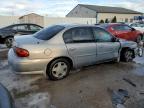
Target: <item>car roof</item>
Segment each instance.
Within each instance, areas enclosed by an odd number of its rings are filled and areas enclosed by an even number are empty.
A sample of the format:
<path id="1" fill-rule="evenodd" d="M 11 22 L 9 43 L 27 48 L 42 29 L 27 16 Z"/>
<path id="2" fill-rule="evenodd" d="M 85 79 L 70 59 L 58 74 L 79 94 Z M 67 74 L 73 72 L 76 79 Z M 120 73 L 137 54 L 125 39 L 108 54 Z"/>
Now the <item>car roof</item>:
<path id="1" fill-rule="evenodd" d="M 20 23 L 16 24 L 11 24 L 14 25 L 37 25 L 39 24 L 29 23 Z"/>
<path id="2" fill-rule="evenodd" d="M 67 28 L 78 27 L 98 27 L 92 24 L 91 25 L 89 24 L 56 24 L 62 26 L 63 26 Z"/>
<path id="3" fill-rule="evenodd" d="M 42 26 L 36 24 L 30 23 L 20 23 L 18 24 L 14 24 L 4 27 L 5 28 L 14 26 L 23 25 L 36 25 L 43 28 Z"/>

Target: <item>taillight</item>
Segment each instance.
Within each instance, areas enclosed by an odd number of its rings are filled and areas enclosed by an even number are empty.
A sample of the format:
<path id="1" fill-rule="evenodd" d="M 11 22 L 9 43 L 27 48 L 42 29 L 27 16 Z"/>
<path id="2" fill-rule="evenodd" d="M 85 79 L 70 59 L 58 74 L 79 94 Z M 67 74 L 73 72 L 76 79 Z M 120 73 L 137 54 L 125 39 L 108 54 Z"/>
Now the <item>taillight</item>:
<path id="1" fill-rule="evenodd" d="M 15 47 L 14 46 L 14 50 L 17 55 L 17 56 L 22 57 L 28 57 L 29 55 L 29 53 L 26 49 Z"/>

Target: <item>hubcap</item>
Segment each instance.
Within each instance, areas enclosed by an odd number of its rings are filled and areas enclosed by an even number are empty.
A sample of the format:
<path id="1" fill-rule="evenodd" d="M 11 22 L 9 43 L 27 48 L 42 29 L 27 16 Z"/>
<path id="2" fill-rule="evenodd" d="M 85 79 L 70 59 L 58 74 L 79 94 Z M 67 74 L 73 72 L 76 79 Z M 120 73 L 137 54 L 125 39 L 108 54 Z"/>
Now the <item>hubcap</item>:
<path id="1" fill-rule="evenodd" d="M 132 55 L 133 57 L 133 52 L 131 51 L 126 51 L 125 56 L 127 62 L 132 60 L 133 59 Z"/>
<path id="2" fill-rule="evenodd" d="M 13 42 L 13 38 L 9 38 L 7 39 L 6 40 L 6 45 L 9 47 L 11 47 Z"/>
<path id="3" fill-rule="evenodd" d="M 53 76 L 58 77 L 56 78 L 61 78 L 65 76 L 67 73 L 67 68 L 68 68 L 65 62 L 59 62 L 57 63 L 53 66 L 52 71 Z"/>

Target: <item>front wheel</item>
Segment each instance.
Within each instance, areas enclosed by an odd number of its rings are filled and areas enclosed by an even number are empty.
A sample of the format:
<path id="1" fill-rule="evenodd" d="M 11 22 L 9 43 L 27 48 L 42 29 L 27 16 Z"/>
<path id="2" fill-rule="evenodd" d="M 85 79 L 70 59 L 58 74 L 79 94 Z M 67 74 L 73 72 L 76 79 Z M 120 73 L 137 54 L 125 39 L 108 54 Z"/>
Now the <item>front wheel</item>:
<path id="1" fill-rule="evenodd" d="M 122 61 L 129 62 L 131 62 L 134 58 L 134 52 L 132 50 L 128 49 L 127 49 L 123 51 L 122 50 L 121 57 Z"/>
<path id="2" fill-rule="evenodd" d="M 64 78 L 67 77 L 70 71 L 70 64 L 66 59 L 60 58 L 61 59 L 57 59 L 53 61 L 50 65 L 50 66 L 47 67 L 47 74 L 50 80 L 59 80 Z"/>
<path id="3" fill-rule="evenodd" d="M 13 41 L 13 37 L 9 37 L 5 39 L 5 45 L 9 48 L 13 47 L 12 46 Z"/>

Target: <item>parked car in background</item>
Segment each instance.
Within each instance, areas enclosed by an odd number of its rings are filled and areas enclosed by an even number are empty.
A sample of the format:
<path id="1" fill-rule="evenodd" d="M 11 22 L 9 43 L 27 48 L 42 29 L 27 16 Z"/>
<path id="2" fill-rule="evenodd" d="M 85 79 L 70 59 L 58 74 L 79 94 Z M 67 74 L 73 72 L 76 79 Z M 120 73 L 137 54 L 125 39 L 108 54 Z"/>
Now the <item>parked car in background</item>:
<path id="1" fill-rule="evenodd" d="M 39 26 L 39 25 L 27 23 L 22 23 L 24 24 L 16 24 L 5 27 L 0 29 L 0 43 L 2 44 L 6 44 L 7 47 L 11 47 L 12 46 L 12 42 L 15 35 L 23 35 L 32 34 L 42 29 L 44 27 Z"/>
<path id="2" fill-rule="evenodd" d="M 57 80 L 65 78 L 69 73 L 72 68 L 78 68 L 84 66 L 92 65 L 100 62 L 111 61 L 113 60 L 118 62 L 121 60 L 120 59 L 127 62 L 132 61 L 134 57 L 135 59 L 137 47 L 137 43 L 130 41 L 122 40 L 115 37 L 111 34 L 102 28 L 98 27 L 94 25 L 56 25 L 43 29 L 35 34 L 32 35 L 15 37 L 14 42 L 14 47 L 9 50 L 8 56 L 8 60 L 9 64 L 15 72 L 19 74 L 42 73 L 49 77 L 52 80 Z"/>
<path id="3" fill-rule="evenodd" d="M 7 89 L 0 83 L 0 108 L 15 108 L 14 102 L 11 95 Z"/>
<path id="4" fill-rule="evenodd" d="M 119 38 L 125 39 L 130 41 L 134 41 L 138 43 L 142 40 L 143 36 L 143 33 L 138 30 L 137 30 L 134 28 L 133 28 L 126 24 L 121 24 L 117 23 L 113 24 L 112 23 L 110 24 L 102 24 L 99 26 L 105 29 L 111 33 L 115 36 Z"/>
<path id="5" fill-rule="evenodd" d="M 136 28 L 134 29 L 141 31 L 144 35 L 144 23 L 133 23 L 129 25 L 134 28 Z"/>

